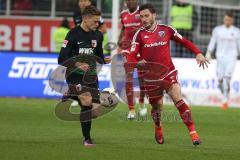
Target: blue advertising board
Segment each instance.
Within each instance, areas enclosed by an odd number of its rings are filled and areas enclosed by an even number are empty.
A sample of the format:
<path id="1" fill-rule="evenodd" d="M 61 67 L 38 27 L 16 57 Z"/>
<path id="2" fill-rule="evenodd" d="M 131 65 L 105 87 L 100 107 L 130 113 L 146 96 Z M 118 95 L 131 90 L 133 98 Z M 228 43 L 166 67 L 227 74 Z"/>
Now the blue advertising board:
<path id="1" fill-rule="evenodd" d="M 58 55 L 54 54 L 26 53 L 9 52 L 5 53 L 0 52 L 0 82 L 1 86 L 0 91 L 0 97 L 24 97 L 31 98 L 29 97 L 36 98 L 56 98 L 61 96 L 61 94 L 53 90 L 49 85 L 49 81 L 48 79 L 52 72 L 58 67 L 57 60 Z M 110 65 L 104 65 L 101 70 L 99 74 L 99 83 L 100 89 L 109 88 L 110 84 Z"/>

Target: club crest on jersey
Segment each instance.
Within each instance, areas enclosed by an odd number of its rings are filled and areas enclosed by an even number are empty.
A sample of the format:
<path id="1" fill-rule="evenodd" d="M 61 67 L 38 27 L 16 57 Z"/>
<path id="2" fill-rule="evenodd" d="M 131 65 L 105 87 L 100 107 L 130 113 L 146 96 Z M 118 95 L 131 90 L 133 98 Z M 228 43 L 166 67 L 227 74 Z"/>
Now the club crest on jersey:
<path id="1" fill-rule="evenodd" d="M 92 40 L 92 42 L 91 43 L 93 48 L 96 48 L 97 46 L 97 40 Z"/>
<path id="2" fill-rule="evenodd" d="M 164 37 L 165 35 L 165 31 L 160 31 L 159 34 L 160 37 Z"/>

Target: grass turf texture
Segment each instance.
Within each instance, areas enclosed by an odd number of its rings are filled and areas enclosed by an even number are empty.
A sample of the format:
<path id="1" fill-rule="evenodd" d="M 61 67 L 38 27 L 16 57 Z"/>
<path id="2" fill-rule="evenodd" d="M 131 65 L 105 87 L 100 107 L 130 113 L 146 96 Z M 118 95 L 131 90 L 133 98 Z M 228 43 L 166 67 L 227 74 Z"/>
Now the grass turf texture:
<path id="1" fill-rule="evenodd" d="M 203 143 L 199 147 L 194 147 L 191 142 L 186 128 L 180 120 L 176 109 L 172 106 L 165 106 L 165 111 L 163 119 L 165 142 L 163 145 L 155 144 L 154 135 L 153 124 L 150 117 L 144 120 L 140 119 L 133 121 L 126 121 L 126 115 L 127 108 L 122 103 L 113 111 L 93 122 L 92 135 L 97 145 L 95 148 L 86 148 L 82 146 L 82 136 L 80 130 L 80 124 L 77 122 L 65 122 L 56 118 L 54 114 L 54 108 L 57 101 L 53 100 L 19 99 L 12 99 L 0 98 L 0 159 L 3 160 L 44 160 L 103 160 L 124 160 L 128 159 L 137 160 L 147 160 L 158 159 L 165 160 L 178 159 L 189 160 L 204 159 L 211 160 L 222 159 L 231 159 L 232 160 L 239 159 L 240 141 L 239 135 L 240 131 L 240 109 L 235 109 L 221 110 L 220 108 L 192 107 L 195 122 Z"/>

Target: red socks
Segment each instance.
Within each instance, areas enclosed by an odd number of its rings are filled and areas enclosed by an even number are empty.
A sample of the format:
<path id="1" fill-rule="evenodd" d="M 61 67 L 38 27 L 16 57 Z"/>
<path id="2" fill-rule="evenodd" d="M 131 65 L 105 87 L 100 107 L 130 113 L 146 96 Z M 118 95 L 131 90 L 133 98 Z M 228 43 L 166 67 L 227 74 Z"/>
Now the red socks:
<path id="1" fill-rule="evenodd" d="M 155 124 L 155 127 L 159 128 L 160 126 L 161 128 L 160 123 L 161 118 L 160 115 L 159 111 L 160 113 L 160 111 L 156 109 L 152 109 L 151 111 L 151 115 L 153 120 Z"/>
<path id="2" fill-rule="evenodd" d="M 126 93 L 128 106 L 130 110 L 133 109 L 134 109 L 134 98 L 133 87 L 133 83 L 131 82 L 126 82 Z"/>
<path id="3" fill-rule="evenodd" d="M 178 101 L 175 105 L 177 108 L 182 119 L 184 123 L 187 127 L 189 131 L 189 132 L 193 132 L 195 131 L 195 127 L 192 117 L 191 111 L 187 104 L 182 100 Z"/>

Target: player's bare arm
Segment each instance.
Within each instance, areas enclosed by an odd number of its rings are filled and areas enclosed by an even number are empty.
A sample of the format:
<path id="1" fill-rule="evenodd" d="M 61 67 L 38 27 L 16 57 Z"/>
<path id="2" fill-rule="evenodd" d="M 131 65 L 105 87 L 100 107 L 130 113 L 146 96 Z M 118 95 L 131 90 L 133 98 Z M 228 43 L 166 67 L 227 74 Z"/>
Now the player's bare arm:
<path id="1" fill-rule="evenodd" d="M 122 26 L 119 37 L 118 42 L 119 47 L 120 46 L 123 36 L 124 31 L 124 27 Z"/>

